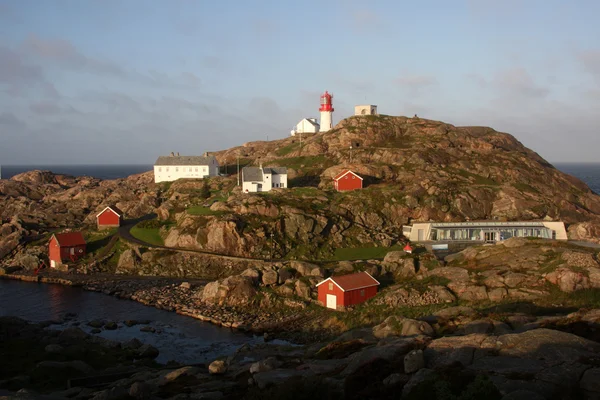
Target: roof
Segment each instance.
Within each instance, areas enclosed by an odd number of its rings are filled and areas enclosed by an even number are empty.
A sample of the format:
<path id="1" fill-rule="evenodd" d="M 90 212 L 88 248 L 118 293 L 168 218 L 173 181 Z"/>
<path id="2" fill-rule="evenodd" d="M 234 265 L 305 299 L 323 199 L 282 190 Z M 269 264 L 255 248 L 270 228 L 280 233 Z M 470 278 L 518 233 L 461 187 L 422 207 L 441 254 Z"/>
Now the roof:
<path id="1" fill-rule="evenodd" d="M 365 271 L 347 275 L 335 276 L 329 278 L 317 284 L 316 287 L 328 281 L 335 283 L 342 291 L 348 291 L 360 289 L 379 285 L 380 283 L 375 279 L 368 273 L 364 272 Z"/>
<path id="2" fill-rule="evenodd" d="M 213 160 L 216 160 L 215 156 L 210 155 L 208 156 L 159 156 L 157 160 L 154 165 L 160 166 L 179 165 L 208 165 L 212 164 Z"/>
<path id="3" fill-rule="evenodd" d="M 60 247 L 68 247 L 81 245 L 85 245 L 86 242 L 81 232 L 69 232 L 65 233 L 61 233 L 53 234 L 52 237 L 56 238 L 57 241 Z"/>
<path id="4" fill-rule="evenodd" d="M 320 126 L 319 123 L 316 122 L 316 118 L 304 118 L 301 122 L 305 120 L 309 122 L 311 124 L 316 127 L 318 127 Z"/>
<path id="5" fill-rule="evenodd" d="M 357 174 L 352 171 L 348 170 L 344 170 L 341 172 L 332 179 L 337 181 L 347 174 L 350 173 L 354 175 L 360 179 L 362 180 L 364 179 Z"/>
<path id="6" fill-rule="evenodd" d="M 412 246 L 411 248 L 410 244 L 407 243 L 406 246 L 405 245 L 403 249 L 406 250 L 412 250 Z"/>
<path id="7" fill-rule="evenodd" d="M 267 174 L 276 175 L 280 175 L 287 174 L 287 167 L 266 167 L 261 169 L 260 167 L 244 167 L 242 170 L 242 177 L 244 182 L 263 182 L 263 173 Z"/>
<path id="8" fill-rule="evenodd" d="M 113 211 L 117 216 L 121 217 L 123 216 L 123 212 L 117 207 L 113 205 L 112 205 L 105 207 L 101 212 L 96 215 L 97 218 L 107 210 L 109 209 Z"/>

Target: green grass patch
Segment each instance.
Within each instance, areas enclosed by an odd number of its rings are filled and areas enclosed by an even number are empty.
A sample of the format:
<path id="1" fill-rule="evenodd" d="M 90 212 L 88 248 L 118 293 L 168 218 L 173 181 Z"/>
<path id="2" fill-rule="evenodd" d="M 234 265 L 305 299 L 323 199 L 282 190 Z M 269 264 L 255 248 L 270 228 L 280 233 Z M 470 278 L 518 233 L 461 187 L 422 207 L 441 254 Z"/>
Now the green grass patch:
<path id="1" fill-rule="evenodd" d="M 512 186 L 518 190 L 522 192 L 535 194 L 539 194 L 539 191 L 535 188 L 525 183 L 517 182 L 519 183 L 513 183 Z"/>
<path id="2" fill-rule="evenodd" d="M 223 215 L 223 211 L 214 211 L 209 208 L 210 207 L 203 206 L 197 205 L 199 206 L 193 206 L 188 208 L 186 211 L 188 214 L 198 216 Z"/>
<path id="3" fill-rule="evenodd" d="M 281 156 L 285 156 L 294 151 L 300 147 L 300 143 L 292 143 L 290 144 L 285 146 L 279 149 L 275 152 L 276 155 Z"/>
<path id="4" fill-rule="evenodd" d="M 132 228 L 130 232 L 132 236 L 139 240 L 155 245 L 159 245 L 160 246 L 164 245 L 164 241 L 161 236 L 159 232 L 160 228 L 143 228 L 136 225 Z"/>
<path id="5" fill-rule="evenodd" d="M 402 250 L 402 245 L 395 245 L 391 247 L 372 247 L 350 248 L 337 248 L 334 253 L 333 260 L 341 261 L 350 260 L 371 259 L 375 259 L 384 258 L 387 253 L 391 251 L 395 251 Z"/>

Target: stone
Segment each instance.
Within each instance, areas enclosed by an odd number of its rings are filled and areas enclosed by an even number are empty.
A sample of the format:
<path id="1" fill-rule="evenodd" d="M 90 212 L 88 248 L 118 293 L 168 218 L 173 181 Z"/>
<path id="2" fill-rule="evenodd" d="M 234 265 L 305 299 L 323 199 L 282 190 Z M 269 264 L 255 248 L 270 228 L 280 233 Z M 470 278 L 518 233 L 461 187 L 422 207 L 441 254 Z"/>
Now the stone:
<path id="1" fill-rule="evenodd" d="M 274 357 L 268 357 L 267 359 L 256 362 L 251 365 L 249 372 L 252 374 L 263 372 L 278 368 L 282 363 Z"/>
<path id="2" fill-rule="evenodd" d="M 122 387 L 113 387 L 110 389 L 104 390 L 96 394 L 91 400 L 120 400 L 128 395 L 128 390 Z"/>
<path id="3" fill-rule="evenodd" d="M 297 280 L 295 284 L 295 292 L 297 296 L 307 300 L 311 298 L 311 287 L 309 284 L 302 280 Z"/>
<path id="4" fill-rule="evenodd" d="M 580 381 L 579 386 L 582 390 L 586 391 L 590 396 L 592 398 L 600 398 L 600 368 L 592 368 L 585 371 Z"/>
<path id="5" fill-rule="evenodd" d="M 48 353 L 55 354 L 59 354 L 63 352 L 64 352 L 64 348 L 61 346 L 57 344 L 50 344 L 46 346 L 45 347 L 45 351 Z"/>
<path id="6" fill-rule="evenodd" d="M 292 279 L 293 277 L 293 273 L 288 268 L 282 267 L 278 269 L 278 282 L 276 282 L 280 285 L 284 284 L 288 279 Z"/>
<path id="7" fill-rule="evenodd" d="M 156 332 L 156 329 L 154 327 L 148 326 L 144 326 L 140 328 L 140 330 L 141 332 L 154 333 Z"/>
<path id="8" fill-rule="evenodd" d="M 383 381 L 384 386 L 395 386 L 407 383 L 409 378 L 407 375 L 398 373 L 393 373 L 386 377 Z"/>
<path id="9" fill-rule="evenodd" d="M 247 277 L 251 279 L 254 285 L 256 285 L 260 282 L 261 276 L 260 272 L 257 269 L 253 268 L 248 268 L 242 272 L 241 276 L 243 276 Z"/>
<path id="10" fill-rule="evenodd" d="M 210 374 L 218 375 L 223 374 L 227 371 L 227 366 L 224 360 L 215 360 L 210 364 L 208 369 Z"/>
<path id="11" fill-rule="evenodd" d="M 93 328 L 101 328 L 104 326 L 104 322 L 100 320 L 93 320 L 89 322 L 88 321 L 87 325 Z"/>
<path id="12" fill-rule="evenodd" d="M 325 276 L 325 270 L 321 267 L 315 267 L 317 268 L 313 268 L 310 273 L 310 276 L 324 278 Z"/>
<path id="13" fill-rule="evenodd" d="M 587 289 L 591 287 L 589 277 L 581 271 L 574 271 L 566 267 L 558 267 L 555 271 L 548 273 L 545 277 L 546 280 L 556 285 L 564 292 L 572 292 L 578 290 Z"/>
<path id="14" fill-rule="evenodd" d="M 437 376 L 433 370 L 425 368 L 423 368 L 416 372 L 418 373 L 413 374 L 408 382 L 404 386 L 402 390 L 402 398 L 408 397 L 414 388 L 423 382 L 428 380 L 433 379 Z"/>
<path id="15" fill-rule="evenodd" d="M 305 276 L 311 276 L 311 272 L 316 268 L 319 268 L 318 265 L 302 261 L 298 261 L 294 260 L 290 262 L 290 267 L 297 271 L 300 275 Z"/>
<path id="16" fill-rule="evenodd" d="M 80 360 L 75 360 L 73 361 L 43 361 L 39 362 L 36 366 L 36 370 L 51 369 L 74 369 L 85 374 L 90 374 L 94 372 L 94 368 L 84 362 Z"/>
<path id="17" fill-rule="evenodd" d="M 224 398 L 224 394 L 222 392 L 218 391 L 212 391 L 208 392 L 196 393 L 191 393 L 188 398 L 191 400 L 218 400 Z"/>
<path id="18" fill-rule="evenodd" d="M 419 370 L 425 367 L 425 361 L 423 355 L 423 351 L 419 349 L 418 350 L 414 350 L 405 355 L 404 360 L 404 371 L 406 374 L 410 374 Z"/>
<path id="19" fill-rule="evenodd" d="M 521 390 L 516 390 L 509 393 L 503 396 L 501 400 L 545 400 L 547 398 L 538 393 L 527 390 L 519 389 Z"/>
<path id="20" fill-rule="evenodd" d="M 70 327 L 65 329 L 59 334 L 58 338 L 60 341 L 64 341 L 68 342 L 73 341 L 79 341 L 87 338 L 88 334 L 84 332 L 84 331 L 77 327 Z"/>
<path id="21" fill-rule="evenodd" d="M 154 386 L 148 383 L 144 382 L 134 382 L 129 388 L 128 392 L 129 396 L 135 399 L 142 400 L 146 399 L 150 399 L 154 390 Z"/>
<path id="22" fill-rule="evenodd" d="M 163 376 L 159 383 L 161 386 L 171 382 L 175 381 L 181 377 L 188 376 L 193 376 L 198 374 L 201 372 L 200 368 L 192 366 L 187 366 L 175 370 L 170 372 Z"/>
<path id="23" fill-rule="evenodd" d="M 116 322 L 110 321 L 105 324 L 104 327 L 107 330 L 116 330 L 118 328 L 118 324 Z"/>
<path id="24" fill-rule="evenodd" d="M 495 302 L 499 302 L 508 297 L 508 292 L 506 288 L 492 288 L 488 293 L 488 297 L 490 301 Z"/>
<path id="25" fill-rule="evenodd" d="M 98 328 L 94 328 L 89 332 L 92 334 L 98 334 L 102 332 L 102 330 Z"/>
<path id="26" fill-rule="evenodd" d="M 278 280 L 278 275 L 277 271 L 269 269 L 263 271 L 262 277 L 262 281 L 263 285 L 268 286 L 274 285 L 277 284 Z"/>
<path id="27" fill-rule="evenodd" d="M 482 320 L 475 320 L 468 323 L 461 327 L 465 334 L 482 333 L 491 333 L 494 329 L 494 325 L 492 321 L 488 320 L 480 319 Z"/>
<path id="28" fill-rule="evenodd" d="M 395 316 L 390 316 L 382 323 L 373 327 L 373 334 L 378 338 L 384 338 L 390 336 L 413 336 L 420 335 L 433 336 L 434 332 L 433 328 L 426 322 Z"/>
<path id="29" fill-rule="evenodd" d="M 457 306 L 455 307 L 451 307 L 445 308 L 433 313 L 433 315 L 447 320 L 451 320 L 461 316 L 473 317 L 477 315 L 477 312 L 473 308 L 464 306 Z"/>
<path id="30" fill-rule="evenodd" d="M 148 344 L 144 344 L 139 348 L 137 349 L 138 357 L 141 358 L 146 358 L 153 359 L 159 356 L 159 350 L 157 349 L 153 346 Z"/>
<path id="31" fill-rule="evenodd" d="M 143 344 L 141 341 L 136 338 L 133 338 L 128 341 L 124 342 L 122 346 L 125 349 L 131 349 L 135 350 L 140 348 Z"/>
<path id="32" fill-rule="evenodd" d="M 192 288 L 192 284 L 189 282 L 182 282 L 179 287 L 186 290 L 190 290 Z"/>

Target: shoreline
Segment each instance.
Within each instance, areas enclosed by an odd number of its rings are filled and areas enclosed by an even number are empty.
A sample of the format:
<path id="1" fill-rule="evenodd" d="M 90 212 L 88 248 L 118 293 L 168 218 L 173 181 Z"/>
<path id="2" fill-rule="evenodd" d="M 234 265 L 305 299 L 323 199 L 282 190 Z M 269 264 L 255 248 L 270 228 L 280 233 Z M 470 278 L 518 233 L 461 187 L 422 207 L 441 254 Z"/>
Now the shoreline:
<path id="1" fill-rule="evenodd" d="M 274 331 L 287 332 L 286 338 L 281 338 L 291 343 L 300 344 L 305 340 L 298 340 L 301 332 L 287 330 L 285 326 L 299 318 L 297 317 L 286 318 L 282 315 L 277 315 L 273 312 L 257 314 L 250 314 L 245 310 L 227 306 L 202 304 L 196 303 L 193 288 L 208 283 L 204 280 L 161 277 L 145 277 L 113 275 L 90 276 L 73 274 L 65 275 L 52 271 L 57 276 L 22 274 L 17 273 L 0 275 L 0 279 L 36 283 L 55 284 L 80 288 L 87 291 L 99 293 L 115 297 L 121 300 L 131 300 L 143 305 L 189 317 L 221 327 L 236 330 L 242 333 L 272 336 Z"/>

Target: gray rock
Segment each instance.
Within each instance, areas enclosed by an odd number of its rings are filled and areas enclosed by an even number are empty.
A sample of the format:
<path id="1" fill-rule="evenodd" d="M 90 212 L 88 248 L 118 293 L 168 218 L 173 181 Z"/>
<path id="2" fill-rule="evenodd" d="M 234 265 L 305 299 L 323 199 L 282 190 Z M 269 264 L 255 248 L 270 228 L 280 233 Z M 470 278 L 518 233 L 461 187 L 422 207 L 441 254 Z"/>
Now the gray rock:
<path id="1" fill-rule="evenodd" d="M 423 354 L 423 351 L 419 349 L 420 350 L 414 350 L 405 355 L 404 360 L 404 371 L 406 374 L 410 374 L 419 370 L 425 367 L 425 362 Z"/>
<path id="2" fill-rule="evenodd" d="M 277 369 L 273 370 L 257 373 L 252 376 L 257 385 L 260 389 L 264 389 L 272 385 L 279 384 L 293 377 L 305 377 L 314 375 L 311 371 L 303 370 Z"/>
<path id="3" fill-rule="evenodd" d="M 295 260 L 290 263 L 291 268 L 295 269 L 300 275 L 305 276 L 310 276 L 313 269 L 318 268 L 318 265 L 317 265 L 302 261 L 295 261 Z"/>
<path id="4" fill-rule="evenodd" d="M 154 386 L 148 383 L 144 382 L 134 382 L 129 388 L 128 393 L 130 397 L 141 400 L 150 399 L 154 390 Z"/>
<path id="5" fill-rule="evenodd" d="M 278 368 L 281 364 L 276 358 L 272 357 L 268 357 L 268 358 L 252 364 L 249 371 L 252 374 L 263 372 L 271 370 Z"/>
<path id="6" fill-rule="evenodd" d="M 517 390 L 504 395 L 501 400 L 546 400 L 545 397 L 537 393 L 527 390 Z"/>
<path id="7" fill-rule="evenodd" d="M 161 386 L 171 382 L 175 381 L 181 377 L 188 376 L 192 376 L 200 373 L 201 372 L 200 368 L 191 366 L 187 366 L 175 370 L 168 373 L 161 378 L 159 382 Z"/>
<path id="8" fill-rule="evenodd" d="M 63 352 L 64 350 L 65 349 L 61 346 L 57 344 L 50 344 L 46 346 L 45 347 L 45 351 L 48 353 L 55 354 L 59 354 Z"/>
<path id="9" fill-rule="evenodd" d="M 479 320 L 475 320 L 468 323 L 462 327 L 462 331 L 463 330 L 465 334 L 482 333 L 491 333 L 494 329 L 494 325 L 492 321 L 488 320 L 481 319 Z"/>
<path id="10" fill-rule="evenodd" d="M 98 334 L 102 332 L 102 330 L 97 328 L 95 328 L 91 330 L 90 333 L 93 334 Z"/>
<path id="11" fill-rule="evenodd" d="M 373 327 L 373 334 L 378 338 L 384 338 L 390 336 L 411 336 L 422 335 L 433 336 L 434 332 L 433 328 L 426 322 L 395 316 L 391 316 L 385 319 L 383 323 Z"/>
<path id="12" fill-rule="evenodd" d="M 458 306 L 452 307 L 442 309 L 432 314 L 434 315 L 447 320 L 451 320 L 461 316 L 476 317 L 477 313 L 473 308 L 464 306 Z"/>
<path id="13" fill-rule="evenodd" d="M 183 289 L 190 290 L 192 287 L 191 283 L 189 282 L 183 282 L 178 286 Z"/>
<path id="14" fill-rule="evenodd" d="M 75 360 L 73 361 L 43 361 L 39 362 L 36 366 L 36 370 L 51 369 L 68 369 L 66 368 L 74 369 L 85 374 L 90 374 L 94 372 L 94 368 L 84 362 L 80 360 Z"/>
<path id="15" fill-rule="evenodd" d="M 255 285 L 259 283 L 260 281 L 261 275 L 259 271 L 253 268 L 249 268 L 245 270 L 244 270 L 241 275 L 250 278 Z"/>
<path id="16" fill-rule="evenodd" d="M 79 328 L 77 327 L 69 327 L 64 330 L 59 334 L 58 339 L 61 341 L 66 341 L 66 342 L 82 340 L 88 338 L 89 335 Z"/>
<path id="17" fill-rule="evenodd" d="M 216 374 L 214 375 L 224 374 L 227 370 L 227 366 L 224 360 L 215 360 L 210 364 L 208 369 L 210 374 Z"/>
<path id="18" fill-rule="evenodd" d="M 409 379 L 408 375 L 397 373 L 393 373 L 384 379 L 383 382 L 384 386 L 394 386 L 407 383 Z"/>
<path id="19" fill-rule="evenodd" d="M 221 399 L 225 396 L 222 392 L 218 391 L 213 391 L 209 392 L 195 393 L 190 394 L 188 398 L 191 400 L 217 400 Z"/>
<path id="20" fill-rule="evenodd" d="M 437 376 L 433 370 L 422 368 L 418 372 L 411 376 L 410 380 L 404 385 L 402 392 L 402 398 L 409 396 L 413 389 L 422 382 L 433 379 Z"/>
<path id="21" fill-rule="evenodd" d="M 380 359 L 388 361 L 395 360 L 404 355 L 414 348 L 417 338 L 398 338 L 389 343 L 372 347 L 365 348 L 361 351 L 354 353 L 348 357 L 349 362 L 347 367 L 339 374 L 344 377 L 349 375 L 376 359 Z"/>
<path id="22" fill-rule="evenodd" d="M 123 343 L 122 346 L 125 349 L 131 349 L 135 350 L 140 348 L 143 344 L 141 341 L 136 338 L 133 338 L 128 341 Z"/>
<path id="23" fill-rule="evenodd" d="M 107 330 L 116 330 L 118 327 L 117 323 L 112 321 L 105 323 L 104 328 Z"/>
<path id="24" fill-rule="evenodd" d="M 278 269 L 278 284 L 282 285 L 283 284 L 289 279 L 290 279 L 294 278 L 292 272 L 288 269 L 284 267 Z"/>
<path id="25" fill-rule="evenodd" d="M 87 325 L 93 328 L 101 328 L 104 326 L 104 322 L 100 320 L 93 320 L 89 322 L 88 321 Z"/>
<path id="26" fill-rule="evenodd" d="M 263 272 L 262 277 L 262 281 L 263 285 L 268 286 L 277 284 L 278 280 L 278 275 L 277 271 L 269 269 L 268 269 L 264 271 Z"/>
<path id="27" fill-rule="evenodd" d="M 140 328 L 140 332 L 155 333 L 156 331 L 156 329 L 150 326 L 144 326 Z"/>
<path id="28" fill-rule="evenodd" d="M 600 368 L 591 368 L 584 372 L 579 385 L 581 389 L 585 391 L 589 394 L 594 396 L 589 396 L 592 398 L 600 398 Z"/>
<path id="29" fill-rule="evenodd" d="M 139 359 L 140 358 L 149 358 L 153 359 L 157 357 L 159 354 L 159 350 L 152 346 L 148 344 L 144 344 L 137 350 Z"/>
<path id="30" fill-rule="evenodd" d="M 121 387 L 113 387 L 113 388 L 102 391 L 96 394 L 91 400 L 119 400 L 127 396 L 129 392 L 125 388 Z"/>

